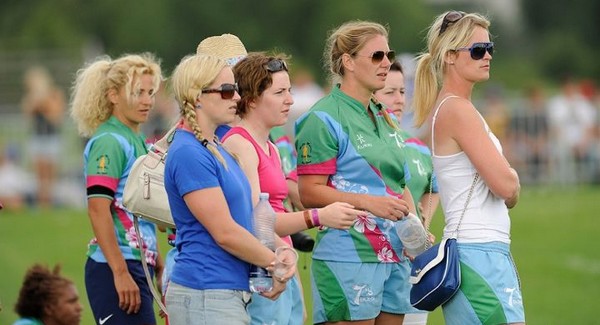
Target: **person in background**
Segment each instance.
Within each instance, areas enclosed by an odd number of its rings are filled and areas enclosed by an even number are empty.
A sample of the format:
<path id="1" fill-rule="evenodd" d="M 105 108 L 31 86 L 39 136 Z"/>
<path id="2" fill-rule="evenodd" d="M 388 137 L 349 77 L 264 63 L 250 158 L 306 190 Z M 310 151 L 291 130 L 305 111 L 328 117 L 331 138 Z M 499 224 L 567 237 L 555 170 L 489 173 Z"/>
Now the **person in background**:
<path id="1" fill-rule="evenodd" d="M 388 46 L 388 30 L 378 23 L 363 21 L 352 21 L 343 24 L 330 33 L 324 53 L 324 59 L 336 83 L 330 94 L 320 100 L 296 122 L 296 147 L 298 154 L 298 172 L 300 197 L 305 207 L 316 208 L 338 201 L 347 202 L 367 213 L 359 218 L 348 231 L 322 227 L 317 235 L 312 264 L 313 323 L 401 324 L 405 313 L 413 311 L 408 298 L 409 284 L 407 274 L 400 263 L 403 248 L 395 229 L 396 223 L 410 212 L 416 213 L 412 197 L 406 185 L 404 170 L 404 155 L 399 137 L 397 124 L 386 110 L 373 98 L 373 92 L 383 88 L 395 54 Z"/>
<path id="2" fill-rule="evenodd" d="M 403 145 L 401 150 L 405 153 L 405 177 L 407 185 L 410 188 L 414 203 L 426 229 L 428 229 L 439 202 L 437 183 L 433 170 L 430 150 L 420 139 L 411 135 L 403 129 L 398 129 L 399 139 Z M 403 70 L 400 62 L 396 61 L 392 63 L 383 89 L 377 90 L 374 94 L 378 101 L 385 105 L 388 110 L 395 115 L 398 121 L 402 120 L 405 104 L 405 86 Z M 405 314 L 403 325 L 427 324 L 427 313 L 415 309 L 410 313 Z M 410 260 L 404 257 L 400 262 L 408 277 L 410 270 Z"/>
<path id="3" fill-rule="evenodd" d="M 24 278 L 14 310 L 21 318 L 12 324 L 15 325 L 80 325 L 83 309 L 79 299 L 78 290 L 72 281 L 60 274 L 60 266 L 56 265 L 52 271 L 47 267 L 39 264 L 35 264 L 27 270 Z"/>
<path id="4" fill-rule="evenodd" d="M 96 321 L 104 325 L 118 324 L 147 325 L 156 323 L 153 307 L 153 299 L 142 266 L 142 259 L 152 266 L 159 289 L 162 276 L 163 264 L 158 251 L 155 225 L 140 219 L 141 239 L 144 247 L 139 247 L 138 240 L 133 224 L 133 215 L 123 208 L 122 201 L 124 186 L 130 169 L 137 157 L 147 153 L 145 138 L 139 126 L 146 121 L 154 103 L 154 96 L 158 89 L 162 77 L 160 65 L 153 55 L 146 53 L 124 55 L 114 60 L 107 57 L 100 57 L 78 71 L 72 92 L 71 114 L 82 136 L 91 137 L 84 150 L 84 171 L 88 202 L 88 213 L 95 236 L 88 245 L 87 260 L 85 267 L 85 280 L 88 298 Z"/>
<path id="5" fill-rule="evenodd" d="M 250 301 L 249 274 L 251 264 L 271 270 L 276 256 L 270 249 L 262 245 L 252 233 L 253 203 L 250 185 L 235 157 L 222 146 L 215 132 L 219 125 L 230 123 L 236 118 L 236 103 L 240 99 L 232 70 L 223 59 L 216 56 L 197 54 L 184 57 L 174 70 L 171 80 L 174 94 L 180 108 L 182 122 L 175 135 L 170 147 L 165 168 L 165 185 L 171 210 L 177 229 L 176 245 L 178 252 L 166 297 L 170 325 L 211 324 L 250 324 L 250 319 L 245 308 Z M 269 299 L 276 299 L 283 291 L 296 269 L 292 268 L 286 275 L 274 278 L 272 291 L 262 294 Z"/>
<path id="6" fill-rule="evenodd" d="M 589 167 L 593 161 L 594 129 L 597 113 L 591 102 L 583 96 L 577 82 L 571 76 L 567 75 L 561 81 L 560 93 L 550 98 L 546 107 L 551 140 L 550 155 L 552 167 L 555 171 L 553 175 L 560 184 L 573 184 L 592 178 L 592 172 Z"/>
<path id="7" fill-rule="evenodd" d="M 251 53 L 234 67 L 234 74 L 240 88 L 241 98 L 238 104 L 237 113 L 241 120 L 223 138 L 224 144 L 243 161 L 243 169 L 251 184 L 254 204 L 258 202 L 259 193 L 263 192 L 270 193 L 269 202 L 278 215 L 275 227 L 276 232 L 290 247 L 292 244 L 289 235 L 308 228 L 321 225 L 343 229 L 348 229 L 362 212 L 345 203 L 334 203 L 326 207 L 311 212 L 313 219 L 306 220 L 309 211 L 287 212 L 283 205 L 283 201 L 289 195 L 285 176 L 282 170 L 280 157 L 277 148 L 270 140 L 271 128 L 285 124 L 290 107 L 293 102 L 288 70 L 284 55 L 269 56 L 263 53 Z M 289 289 L 275 302 L 268 301 L 255 294 L 249 308 L 253 324 L 303 324 L 302 291 L 298 278 L 294 278 Z"/>
<path id="8" fill-rule="evenodd" d="M 445 219 L 444 238 L 457 236 L 461 268 L 461 284 L 459 290 L 442 308 L 446 324 L 524 324 L 525 318 L 520 283 L 510 251 L 510 221 L 509 212 L 519 201 L 520 184 L 518 175 L 503 155 L 500 143 L 471 101 L 474 84 L 489 80 L 494 44 L 490 39 L 489 28 L 490 22 L 480 14 L 450 11 L 437 16 L 429 29 L 427 37 L 427 49 L 419 57 L 417 65 L 414 104 L 416 126 L 425 125 L 429 135 L 427 139 L 432 152 L 432 158 L 439 186 L 440 199 Z"/>
<path id="9" fill-rule="evenodd" d="M 36 199 L 39 206 L 44 208 L 51 207 L 53 203 L 53 191 L 57 176 L 57 164 L 61 154 L 61 130 L 64 118 L 65 104 L 64 92 L 54 84 L 54 80 L 47 69 L 41 66 L 33 66 L 27 70 L 24 77 L 25 93 L 21 104 L 24 112 L 31 124 L 33 133 L 29 147 L 33 158 L 34 168 L 37 179 L 37 192 Z"/>

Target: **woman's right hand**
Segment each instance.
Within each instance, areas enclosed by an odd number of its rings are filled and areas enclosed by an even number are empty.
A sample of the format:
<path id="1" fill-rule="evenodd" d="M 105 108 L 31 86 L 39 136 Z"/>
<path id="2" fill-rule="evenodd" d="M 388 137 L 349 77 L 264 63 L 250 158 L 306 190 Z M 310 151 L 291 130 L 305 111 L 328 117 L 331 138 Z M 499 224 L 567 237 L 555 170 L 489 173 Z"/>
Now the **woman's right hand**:
<path id="1" fill-rule="evenodd" d="M 141 301 L 140 290 L 138 286 L 128 271 L 126 271 L 119 274 L 114 274 L 114 282 L 116 290 L 118 294 L 119 300 L 119 307 L 127 313 L 127 314 L 138 313 L 140 309 L 141 305 Z"/>
<path id="2" fill-rule="evenodd" d="M 383 196 L 374 196 L 370 195 L 365 203 L 366 210 L 367 210 L 377 217 L 388 219 L 392 221 L 396 221 L 400 220 L 410 212 L 409 205 L 404 199 L 400 199 L 395 197 Z"/>
<path id="3" fill-rule="evenodd" d="M 362 215 L 366 215 L 366 212 L 361 210 L 356 210 L 351 204 L 343 202 L 335 202 L 330 204 L 325 207 L 318 210 L 319 216 L 319 220 L 322 226 L 326 226 L 331 228 L 342 229 L 349 229 L 354 223 L 357 218 Z"/>

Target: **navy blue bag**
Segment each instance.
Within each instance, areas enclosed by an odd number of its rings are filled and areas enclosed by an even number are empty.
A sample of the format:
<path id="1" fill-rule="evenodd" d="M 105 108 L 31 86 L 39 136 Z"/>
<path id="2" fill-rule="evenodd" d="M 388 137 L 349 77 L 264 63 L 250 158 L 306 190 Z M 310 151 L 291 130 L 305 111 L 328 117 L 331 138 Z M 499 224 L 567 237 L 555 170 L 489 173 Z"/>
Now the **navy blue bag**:
<path id="1" fill-rule="evenodd" d="M 454 296 L 461 284 L 460 267 L 456 238 L 447 238 L 417 256 L 412 262 L 411 273 L 409 281 L 412 285 L 410 293 L 410 302 L 413 307 L 422 310 L 431 311 L 445 303 Z"/>

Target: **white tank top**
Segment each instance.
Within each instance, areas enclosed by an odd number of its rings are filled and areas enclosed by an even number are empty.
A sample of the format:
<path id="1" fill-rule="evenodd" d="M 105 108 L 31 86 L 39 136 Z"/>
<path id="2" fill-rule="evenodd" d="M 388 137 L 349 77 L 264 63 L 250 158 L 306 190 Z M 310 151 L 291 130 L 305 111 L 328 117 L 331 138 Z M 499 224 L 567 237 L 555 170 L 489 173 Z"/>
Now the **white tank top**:
<path id="1" fill-rule="evenodd" d="M 436 118 L 439 110 L 447 99 L 459 96 L 450 96 L 443 99 L 436 108 L 432 122 L 432 159 L 438 183 L 440 200 L 445 219 L 444 238 L 456 236 L 455 232 L 474 178 L 477 171 L 467 156 L 463 151 L 455 154 L 444 156 L 435 155 L 435 143 L 434 134 Z M 496 241 L 510 243 L 510 220 L 508 210 L 503 200 L 492 193 L 480 176 L 475 184 L 474 189 L 459 230 L 458 241 L 466 243 L 476 243 Z M 490 130 L 482 116 L 480 115 L 489 136 L 501 154 L 503 149 L 498 139 Z"/>

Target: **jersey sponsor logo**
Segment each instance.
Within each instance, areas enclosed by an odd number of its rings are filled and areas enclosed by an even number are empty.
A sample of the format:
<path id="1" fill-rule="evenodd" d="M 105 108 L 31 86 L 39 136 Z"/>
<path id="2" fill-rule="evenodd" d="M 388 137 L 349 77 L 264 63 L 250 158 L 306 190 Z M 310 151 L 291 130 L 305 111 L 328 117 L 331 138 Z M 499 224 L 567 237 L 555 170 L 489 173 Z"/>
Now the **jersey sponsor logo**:
<path id="1" fill-rule="evenodd" d="M 358 143 L 357 149 L 359 150 L 362 149 L 373 146 L 372 145 L 372 144 L 367 142 L 364 138 L 363 134 L 358 133 L 356 137 L 356 140 Z"/>
<path id="2" fill-rule="evenodd" d="M 305 164 L 311 163 L 311 146 L 309 142 L 304 142 L 300 147 L 300 155 L 302 163 Z"/>
<path id="3" fill-rule="evenodd" d="M 396 131 L 393 133 L 389 133 L 389 137 L 393 137 L 395 140 L 396 144 L 399 148 L 403 148 L 405 146 L 403 142 L 404 141 L 400 133 Z"/>
<path id="4" fill-rule="evenodd" d="M 100 174 L 107 174 L 107 169 L 110 163 L 110 160 L 108 156 L 106 155 L 101 155 L 97 160 L 97 173 Z"/>

